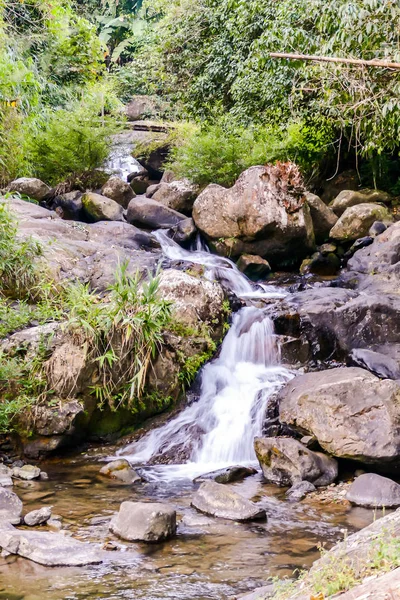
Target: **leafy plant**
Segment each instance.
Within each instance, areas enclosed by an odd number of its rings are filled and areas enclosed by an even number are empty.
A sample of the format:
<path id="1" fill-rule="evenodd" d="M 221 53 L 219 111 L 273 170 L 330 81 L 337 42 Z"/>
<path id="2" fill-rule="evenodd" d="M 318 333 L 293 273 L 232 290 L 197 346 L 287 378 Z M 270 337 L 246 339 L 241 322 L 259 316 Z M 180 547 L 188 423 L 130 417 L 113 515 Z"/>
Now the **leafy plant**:
<path id="1" fill-rule="evenodd" d="M 19 240 L 17 235 L 18 229 L 14 216 L 10 213 L 9 208 L 6 202 L 0 202 L 0 294 L 16 298 L 26 296 L 38 280 L 38 267 L 34 260 L 41 255 L 42 251 L 40 244 L 32 238 L 28 238 L 24 240 Z"/>

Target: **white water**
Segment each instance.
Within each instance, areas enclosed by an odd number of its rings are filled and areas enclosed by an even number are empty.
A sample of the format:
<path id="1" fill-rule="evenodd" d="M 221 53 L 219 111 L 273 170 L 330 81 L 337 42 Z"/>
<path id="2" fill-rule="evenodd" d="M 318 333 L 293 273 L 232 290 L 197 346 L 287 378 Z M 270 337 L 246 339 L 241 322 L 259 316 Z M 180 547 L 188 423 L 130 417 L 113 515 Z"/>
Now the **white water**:
<path id="1" fill-rule="evenodd" d="M 182 261 L 189 262 L 202 265 L 206 268 L 205 277 L 212 281 L 216 280 L 221 282 L 225 287 L 241 298 L 278 298 L 286 296 L 280 289 L 275 286 L 259 284 L 252 284 L 243 273 L 241 273 L 233 262 L 227 258 L 211 254 L 206 245 L 202 243 L 201 238 L 197 236 L 194 246 L 194 251 L 185 250 L 179 244 L 169 237 L 166 231 L 161 229 L 154 232 L 154 235 L 161 245 L 164 255 L 171 260 Z"/>
<path id="2" fill-rule="evenodd" d="M 254 437 L 261 434 L 265 412 L 269 399 L 293 374 L 279 364 L 279 350 L 271 321 L 264 311 L 253 307 L 245 307 L 235 314 L 232 326 L 223 343 L 219 357 L 204 367 L 201 373 L 201 398 L 163 426 L 150 432 L 137 442 L 124 449 L 121 453 L 133 463 L 142 464 L 148 462 L 153 456 L 171 453 L 176 449 L 186 449 L 190 457 L 189 463 L 181 466 L 153 468 L 153 473 L 168 473 L 168 477 L 179 476 L 192 476 L 225 466 L 252 463 L 255 459 L 253 444 Z"/>

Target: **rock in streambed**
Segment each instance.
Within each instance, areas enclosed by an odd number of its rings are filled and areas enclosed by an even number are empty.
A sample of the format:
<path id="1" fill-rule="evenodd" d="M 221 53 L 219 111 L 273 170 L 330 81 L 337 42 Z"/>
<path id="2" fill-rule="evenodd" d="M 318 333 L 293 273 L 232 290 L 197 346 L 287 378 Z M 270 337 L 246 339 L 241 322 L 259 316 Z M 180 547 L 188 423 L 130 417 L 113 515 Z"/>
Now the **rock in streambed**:
<path id="1" fill-rule="evenodd" d="M 227 486 L 213 481 L 207 481 L 202 484 L 192 500 L 192 506 L 201 512 L 213 516 L 236 521 L 246 521 L 266 519 L 266 514 L 265 510 L 254 503 L 246 499 Z"/>
<path id="2" fill-rule="evenodd" d="M 176 512 L 170 505 L 159 503 L 127 502 L 121 504 L 119 512 L 112 520 L 110 524 L 110 530 L 119 537 L 127 541 L 158 542 L 165 540 L 174 536 L 176 532 Z"/>

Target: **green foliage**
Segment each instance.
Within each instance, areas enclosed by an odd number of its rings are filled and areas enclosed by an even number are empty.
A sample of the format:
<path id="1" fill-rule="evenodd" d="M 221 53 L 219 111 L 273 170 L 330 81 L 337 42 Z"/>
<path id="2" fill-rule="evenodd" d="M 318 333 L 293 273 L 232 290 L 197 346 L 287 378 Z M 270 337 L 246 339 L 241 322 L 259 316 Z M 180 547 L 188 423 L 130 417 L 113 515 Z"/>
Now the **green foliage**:
<path id="1" fill-rule="evenodd" d="M 216 124 L 194 129 L 184 128 L 172 151 L 169 166 L 178 176 L 187 178 L 203 186 L 212 182 L 231 187 L 242 171 L 254 165 L 261 165 L 278 160 L 293 160 L 302 168 L 303 173 L 310 176 L 331 146 L 332 135 L 328 127 L 318 129 L 299 123 L 290 123 L 285 130 L 275 126 L 253 127 L 241 127 L 230 125 L 225 121 L 221 121 Z"/>
<path id="2" fill-rule="evenodd" d="M 82 102 L 75 102 L 68 109 L 51 110 L 45 111 L 30 124 L 30 131 L 26 143 L 28 161 L 32 165 L 31 172 L 51 185 L 57 184 L 65 179 L 78 179 L 101 165 L 109 154 L 110 140 L 110 135 L 118 129 L 115 122 L 108 117 L 102 119 L 99 113 L 97 102 L 92 102 L 90 97 L 85 97 Z"/>
<path id="3" fill-rule="evenodd" d="M 88 349 L 88 360 L 97 363 L 100 381 L 95 390 L 100 405 L 107 401 L 111 408 L 115 409 L 123 405 L 134 408 L 136 402 L 143 395 L 148 371 L 156 352 L 163 343 L 162 333 L 171 321 L 171 308 L 169 302 L 158 297 L 159 276 L 149 278 L 148 282 L 141 285 L 138 271 L 133 275 L 128 272 L 128 263 L 123 263 L 117 271 L 115 283 L 109 288 L 109 294 L 103 301 L 85 285 L 77 283 L 67 289 L 66 304 L 69 315 L 68 329 L 80 344 L 86 344 Z"/>
<path id="4" fill-rule="evenodd" d="M 274 59 L 268 55 L 273 51 L 400 61 L 397 26 L 400 18 L 400 4 L 395 0 L 354 0 L 327 1 L 281 0 L 278 4 L 272 0 L 194 0 L 148 0 L 147 7 L 161 15 L 144 45 L 137 51 L 132 68 L 145 56 L 151 66 L 148 87 L 161 85 L 162 93 L 183 104 L 188 114 L 205 121 L 214 121 L 217 114 L 228 114 L 230 119 L 242 125 L 253 123 L 257 128 L 262 124 L 283 125 L 292 120 L 302 122 L 318 131 L 322 118 L 335 133 L 337 151 L 344 160 L 349 154 L 369 158 L 386 152 L 393 153 L 399 148 L 400 79 L 397 72 L 382 68 L 363 68 L 345 65 Z"/>
<path id="5" fill-rule="evenodd" d="M 210 344 L 208 351 L 202 353 L 187 357 L 181 354 L 177 356 L 179 357 L 181 364 L 181 368 L 178 377 L 182 384 L 184 388 L 189 387 L 193 382 L 198 373 L 203 365 L 211 359 L 216 349 L 215 344 Z"/>
<path id="6" fill-rule="evenodd" d="M 31 238 L 23 240 L 19 240 L 17 236 L 18 229 L 15 219 L 11 214 L 7 204 L 4 202 L 0 204 L 0 294 L 16 298 L 23 297 L 34 287 L 38 280 L 38 271 L 35 260 L 42 252 L 40 244 Z"/>

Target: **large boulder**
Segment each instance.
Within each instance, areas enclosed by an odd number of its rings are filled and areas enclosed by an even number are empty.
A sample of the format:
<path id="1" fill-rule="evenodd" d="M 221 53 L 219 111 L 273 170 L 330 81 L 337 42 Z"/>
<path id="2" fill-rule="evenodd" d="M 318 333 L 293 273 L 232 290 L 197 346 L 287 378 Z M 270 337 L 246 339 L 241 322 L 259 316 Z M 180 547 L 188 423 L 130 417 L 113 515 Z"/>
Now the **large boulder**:
<path id="1" fill-rule="evenodd" d="M 163 272 L 160 277 L 160 282 L 158 290 L 158 294 L 165 299 L 173 301 L 173 311 L 176 319 L 182 324 L 197 329 L 203 323 L 214 326 L 221 322 L 222 314 L 222 305 L 224 298 L 224 293 L 221 286 L 217 283 L 192 276 L 185 272 L 172 269 Z"/>
<path id="2" fill-rule="evenodd" d="M 103 466 L 100 470 L 100 474 L 111 479 L 115 479 L 129 485 L 141 481 L 141 477 L 132 469 L 129 462 L 125 459 L 117 459 L 119 460 L 112 461 Z"/>
<path id="3" fill-rule="evenodd" d="M 126 219 L 129 223 L 152 229 L 160 229 L 158 228 L 168 229 L 177 226 L 182 221 L 187 220 L 187 216 L 180 213 L 150 198 L 139 196 L 129 202 Z"/>
<path id="4" fill-rule="evenodd" d="M 113 176 L 104 184 L 101 191 L 102 195 L 113 200 L 126 209 L 131 199 L 135 197 L 135 194 L 131 186 L 120 178 L 121 177 Z"/>
<path id="5" fill-rule="evenodd" d="M 331 203 L 330 208 L 336 215 L 341 216 L 347 208 L 361 204 L 370 203 L 383 203 L 390 204 L 392 197 L 388 193 L 377 190 L 365 189 L 359 191 L 349 190 L 342 190 L 339 194 Z"/>
<path id="6" fill-rule="evenodd" d="M 123 539 L 129 541 L 158 542 L 165 540 L 174 536 L 176 532 L 176 511 L 170 506 L 166 504 L 156 503 L 130 502 L 123 502 L 120 507 L 119 513 L 112 520 L 110 524 L 110 529 L 114 534 Z"/>
<path id="7" fill-rule="evenodd" d="M 346 498 L 355 505 L 376 508 L 388 508 L 400 506 L 400 485 L 387 477 L 383 477 L 377 474 L 371 473 L 366 473 L 356 478 L 349 488 Z"/>
<path id="8" fill-rule="evenodd" d="M 66 536 L 61 533 L 28 531 L 24 530 L 18 530 L 8 523 L 0 522 L 0 547 L 8 553 L 21 556 L 39 564 L 52 567 L 63 566 L 81 566 L 101 563 L 102 560 L 99 553 L 93 544 L 85 543 Z"/>
<path id="9" fill-rule="evenodd" d="M 25 515 L 24 522 L 27 526 L 31 527 L 44 524 L 51 519 L 52 511 L 52 507 L 47 506 L 40 509 L 32 511 Z"/>
<path id="10" fill-rule="evenodd" d="M 105 196 L 91 192 L 87 192 L 82 197 L 82 206 L 87 218 L 90 222 L 107 221 L 123 221 L 123 207 L 114 200 Z"/>
<path id="11" fill-rule="evenodd" d="M 152 199 L 159 202 L 165 206 L 184 214 L 189 215 L 191 214 L 194 202 L 199 192 L 198 187 L 185 180 L 171 181 L 170 183 L 162 182 L 158 185 L 156 191 L 152 194 Z"/>
<path id="12" fill-rule="evenodd" d="M 38 201 L 42 201 L 50 192 L 51 188 L 42 181 L 36 178 L 22 177 L 11 182 L 8 187 L 8 191 L 12 192 L 16 192 L 23 195 L 27 196 L 33 199 Z"/>
<path id="13" fill-rule="evenodd" d="M 238 269 L 251 279 L 259 280 L 265 278 L 271 272 L 271 268 L 268 261 L 257 255 L 242 254 L 239 259 L 237 264 Z"/>
<path id="14" fill-rule="evenodd" d="M 197 227 L 213 245 L 218 253 L 235 257 L 243 253 L 259 255 L 266 258 L 273 265 L 298 263 L 313 249 L 315 242 L 312 221 L 303 186 L 296 166 L 290 163 L 278 165 L 258 166 L 252 167 L 243 173 L 232 188 L 227 189 L 215 184 L 209 185 L 196 199 L 193 209 L 193 218 Z"/>
<path id="15" fill-rule="evenodd" d="M 3 522 L 11 523 L 11 524 L 15 525 L 20 523 L 22 514 L 23 504 L 17 495 L 11 491 L 0 487 L 0 527 Z M 2 546 L 1 541 L 1 535 L 0 538 L 0 547 Z"/>
<path id="16" fill-rule="evenodd" d="M 256 438 L 254 442 L 254 448 L 265 478 L 268 482 L 283 486 L 292 486 L 303 481 L 311 482 L 316 486 L 325 486 L 334 482 L 338 475 L 338 466 L 336 460 L 321 453 L 311 451 L 298 441 L 292 438 Z"/>
<path id="17" fill-rule="evenodd" d="M 336 223 L 338 219 L 337 215 L 316 195 L 306 191 L 306 198 L 308 206 L 309 206 L 314 229 L 315 239 L 317 243 L 323 243 L 329 236 L 330 231 Z"/>
<path id="18" fill-rule="evenodd" d="M 266 518 L 265 510 L 252 502 L 246 499 L 230 488 L 225 485 L 217 483 L 213 481 L 206 481 L 200 487 L 192 499 L 192 506 L 201 512 L 209 515 L 236 521 L 249 521 L 262 519 Z"/>
<path id="19" fill-rule="evenodd" d="M 354 241 L 367 235 L 372 224 L 376 221 L 390 221 L 394 220 L 387 208 L 381 205 L 372 203 L 363 203 L 346 209 L 330 232 L 330 237 L 335 240 L 342 242 Z"/>
<path id="20" fill-rule="evenodd" d="M 76 279 L 88 284 L 100 292 L 105 291 L 115 280 L 116 269 L 125 261 L 129 263 L 128 272 L 134 275 L 138 269 L 140 274 L 146 275 L 148 271 L 155 270 L 161 256 L 158 244 L 146 233 L 127 223 L 115 221 L 102 221 L 91 224 L 76 223 L 63 220 L 54 212 L 28 202 L 18 199 L 3 200 L 0 196 L 0 202 L 7 202 L 11 211 L 18 219 L 18 233 L 22 240 L 31 237 L 40 242 L 44 254 L 37 259 L 56 282 L 65 280 Z M 124 210 L 118 205 L 118 210 Z"/>
<path id="21" fill-rule="evenodd" d="M 333 456 L 375 465 L 379 469 L 395 469 L 400 452 L 400 386 L 397 382 L 389 380 L 382 381 L 367 371 L 356 367 L 334 369 L 300 375 L 289 382 L 279 394 L 279 416 L 281 423 L 291 426 L 301 432 L 315 436 L 321 447 Z"/>
<path id="22" fill-rule="evenodd" d="M 63 219 L 72 220 L 84 220 L 84 214 L 82 200 L 82 192 L 78 191 L 73 191 L 55 197 L 51 204 L 51 208 L 57 212 Z"/>

